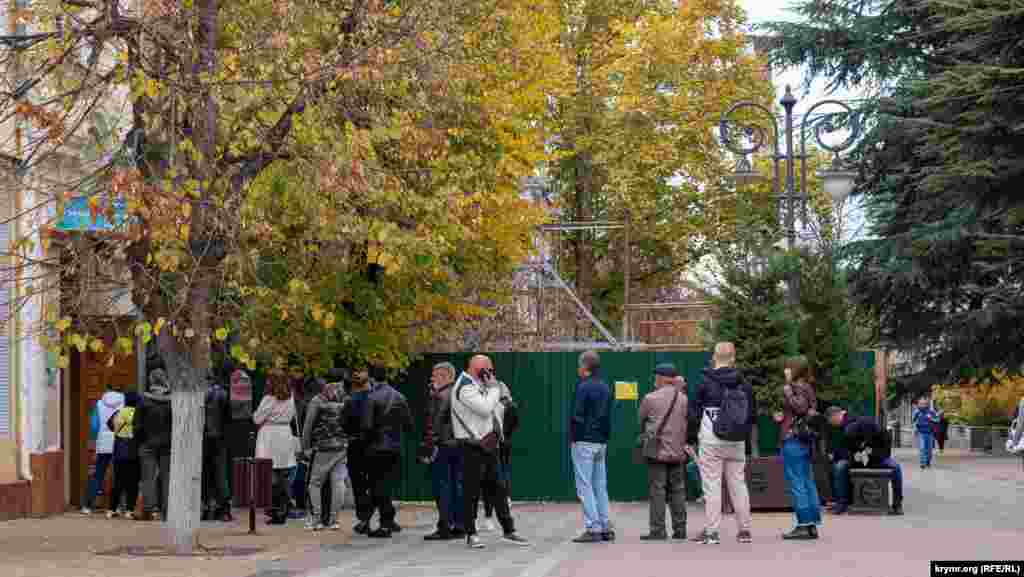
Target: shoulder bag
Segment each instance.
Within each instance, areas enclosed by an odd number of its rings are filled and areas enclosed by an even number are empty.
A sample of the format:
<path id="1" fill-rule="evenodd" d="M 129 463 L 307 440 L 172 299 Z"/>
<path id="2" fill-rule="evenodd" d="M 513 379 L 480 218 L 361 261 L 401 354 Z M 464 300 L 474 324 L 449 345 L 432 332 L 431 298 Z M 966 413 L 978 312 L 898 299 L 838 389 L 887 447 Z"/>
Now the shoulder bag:
<path id="1" fill-rule="evenodd" d="M 660 437 L 667 422 L 673 411 L 679 396 L 680 392 L 677 390 L 667 412 L 661 421 L 654 435 L 650 436 L 644 431 L 638 436 L 637 445 L 633 450 L 633 460 L 634 464 L 644 464 L 657 459 L 658 445 Z"/>
<path id="2" fill-rule="evenodd" d="M 491 455 L 496 454 L 500 442 L 498 434 L 496 431 L 497 419 L 491 413 L 492 423 L 492 430 L 479 439 L 470 428 L 466 424 L 459 414 L 453 408 L 451 412 L 455 418 L 466 431 L 469 436 L 477 443 L 484 452 Z M 456 392 L 456 397 L 458 400 L 458 393 L 461 392 L 461 387 Z"/>

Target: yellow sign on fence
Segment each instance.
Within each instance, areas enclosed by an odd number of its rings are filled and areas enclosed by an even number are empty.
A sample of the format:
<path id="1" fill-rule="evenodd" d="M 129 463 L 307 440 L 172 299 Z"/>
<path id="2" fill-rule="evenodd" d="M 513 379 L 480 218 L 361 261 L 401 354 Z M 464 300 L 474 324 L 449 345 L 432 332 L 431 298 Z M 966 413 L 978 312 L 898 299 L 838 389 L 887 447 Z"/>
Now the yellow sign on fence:
<path id="1" fill-rule="evenodd" d="M 627 382 L 617 381 L 615 384 L 615 398 L 618 400 L 638 400 L 638 383 L 634 382 Z"/>

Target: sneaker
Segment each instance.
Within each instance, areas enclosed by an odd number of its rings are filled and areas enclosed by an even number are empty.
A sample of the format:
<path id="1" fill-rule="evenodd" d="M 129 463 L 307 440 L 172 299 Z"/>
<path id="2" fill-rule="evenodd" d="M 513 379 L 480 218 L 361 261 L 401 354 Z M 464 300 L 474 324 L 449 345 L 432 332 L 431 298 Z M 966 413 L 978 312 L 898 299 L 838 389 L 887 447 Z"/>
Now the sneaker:
<path id="1" fill-rule="evenodd" d="M 527 540 L 514 533 L 508 533 L 503 536 L 503 539 L 505 542 L 521 546 L 527 546 L 531 543 Z"/>
<path id="2" fill-rule="evenodd" d="M 106 518 L 108 519 L 112 519 L 116 518 L 120 516 L 120 513 L 116 511 L 112 510 L 108 510 L 106 514 Z"/>
<path id="3" fill-rule="evenodd" d="M 811 530 L 813 526 L 799 526 L 782 535 L 783 540 L 812 540 L 816 538 L 816 529 L 813 537 Z"/>
<path id="4" fill-rule="evenodd" d="M 123 518 L 127 520 L 134 520 L 135 518 L 134 513 L 130 511 L 127 511 L 123 513 Z"/>
<path id="5" fill-rule="evenodd" d="M 716 533 L 705 532 L 701 541 L 702 544 L 707 545 L 716 545 L 720 544 L 720 536 Z"/>
<path id="6" fill-rule="evenodd" d="M 475 549 L 483 549 L 487 546 L 475 535 L 467 535 L 466 539 L 468 548 Z"/>
<path id="7" fill-rule="evenodd" d="M 597 543 L 603 541 L 602 534 L 588 531 L 587 531 L 572 540 L 573 543 Z"/>
<path id="8" fill-rule="evenodd" d="M 614 542 L 616 539 L 616 534 L 614 530 L 608 529 L 610 530 L 605 531 L 601 533 L 602 540 L 608 542 Z"/>
<path id="9" fill-rule="evenodd" d="M 84 516 L 90 516 L 93 514 L 93 510 L 91 508 L 85 507 L 80 510 L 80 514 Z"/>
<path id="10" fill-rule="evenodd" d="M 834 515 L 842 515 L 848 512 L 848 508 L 845 504 L 837 504 L 833 506 L 830 512 Z"/>
<path id="11" fill-rule="evenodd" d="M 452 539 L 452 533 L 443 533 L 439 531 L 434 532 L 424 536 L 424 541 L 447 541 Z"/>
<path id="12" fill-rule="evenodd" d="M 340 523 L 335 522 L 326 527 L 327 530 L 334 531 L 340 531 L 341 527 Z"/>
<path id="13" fill-rule="evenodd" d="M 368 533 L 368 537 L 375 538 L 391 538 L 393 534 L 391 530 L 386 528 L 382 527 Z"/>
<path id="14" fill-rule="evenodd" d="M 640 536 L 640 540 L 645 541 L 665 541 L 668 537 L 666 533 L 662 532 L 652 532 Z"/>
<path id="15" fill-rule="evenodd" d="M 739 531 L 737 535 L 737 541 L 740 543 L 752 543 L 752 534 L 748 531 Z"/>
<path id="16" fill-rule="evenodd" d="M 889 515 L 896 516 L 902 516 L 904 513 L 902 505 L 898 503 L 893 505 L 889 512 Z"/>
<path id="17" fill-rule="evenodd" d="M 684 541 L 687 539 L 685 529 L 680 531 L 674 531 L 672 537 L 673 540 L 680 541 Z"/>
<path id="18" fill-rule="evenodd" d="M 482 530 L 488 532 L 496 532 L 497 528 L 492 518 L 485 518 L 482 524 Z"/>
<path id="19" fill-rule="evenodd" d="M 356 534 L 360 534 L 365 535 L 369 534 L 370 530 L 370 526 L 368 522 L 358 522 L 353 528 L 353 532 Z"/>

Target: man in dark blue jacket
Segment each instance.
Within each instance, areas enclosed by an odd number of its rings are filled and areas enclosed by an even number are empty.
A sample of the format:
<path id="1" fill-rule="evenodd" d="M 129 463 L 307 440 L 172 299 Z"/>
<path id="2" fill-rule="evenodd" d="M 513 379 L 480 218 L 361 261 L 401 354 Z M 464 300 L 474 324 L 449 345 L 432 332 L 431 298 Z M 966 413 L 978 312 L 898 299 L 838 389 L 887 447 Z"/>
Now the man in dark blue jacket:
<path id="1" fill-rule="evenodd" d="M 366 444 L 364 448 L 370 477 L 371 507 L 379 512 L 380 528 L 367 534 L 372 538 L 390 538 L 393 533 L 401 531 L 401 527 L 395 522 L 396 511 L 392 502 L 392 494 L 401 476 L 401 458 L 402 434 L 412 432 L 414 427 L 411 411 L 405 396 L 383 380 L 383 370 L 375 368 L 365 409 L 363 413 L 361 427 Z"/>
<path id="2" fill-rule="evenodd" d="M 835 447 L 831 450 L 833 491 L 835 502 L 832 514 L 844 514 L 849 506 L 850 482 L 849 470 L 851 467 L 888 468 L 894 471 L 892 479 L 893 504 L 889 514 L 902 515 L 902 471 L 900 465 L 891 455 L 891 447 L 888 434 L 873 417 L 867 416 L 851 418 L 844 409 L 833 405 L 826 412 L 826 416 L 832 426 L 842 429 L 844 437 L 840 446 Z"/>
<path id="3" fill-rule="evenodd" d="M 575 474 L 577 493 L 582 503 L 586 532 L 575 539 L 576 543 L 589 543 L 614 540 L 615 536 L 609 518 L 609 501 L 607 483 L 607 445 L 610 435 L 610 421 L 614 400 L 610 387 L 600 376 L 600 357 L 595 351 L 588 351 L 580 355 L 578 373 L 580 380 L 576 388 L 574 407 L 570 428 L 571 448 Z"/>

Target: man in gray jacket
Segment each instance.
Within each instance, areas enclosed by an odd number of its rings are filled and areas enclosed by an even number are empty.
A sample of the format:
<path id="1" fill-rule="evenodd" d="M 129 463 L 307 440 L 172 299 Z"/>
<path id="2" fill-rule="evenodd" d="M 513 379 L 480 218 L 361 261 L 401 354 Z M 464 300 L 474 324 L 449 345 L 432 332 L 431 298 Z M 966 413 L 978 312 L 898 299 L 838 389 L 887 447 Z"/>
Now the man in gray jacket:
<path id="1" fill-rule="evenodd" d="M 495 376 L 491 360 L 482 354 L 472 358 L 466 371 L 462 373 L 456 382 L 451 403 L 454 435 L 463 451 L 464 473 L 464 518 L 468 547 L 478 549 L 486 547 L 477 537 L 475 520 L 483 481 L 494 483 L 493 504 L 504 533 L 504 541 L 518 545 L 529 545 L 527 541 L 515 533 L 514 523 L 509 510 L 507 489 L 503 483 L 498 483 L 499 455 L 503 432 L 500 417 L 496 415 L 501 402 L 502 386 Z M 496 437 L 497 443 L 491 442 Z"/>

